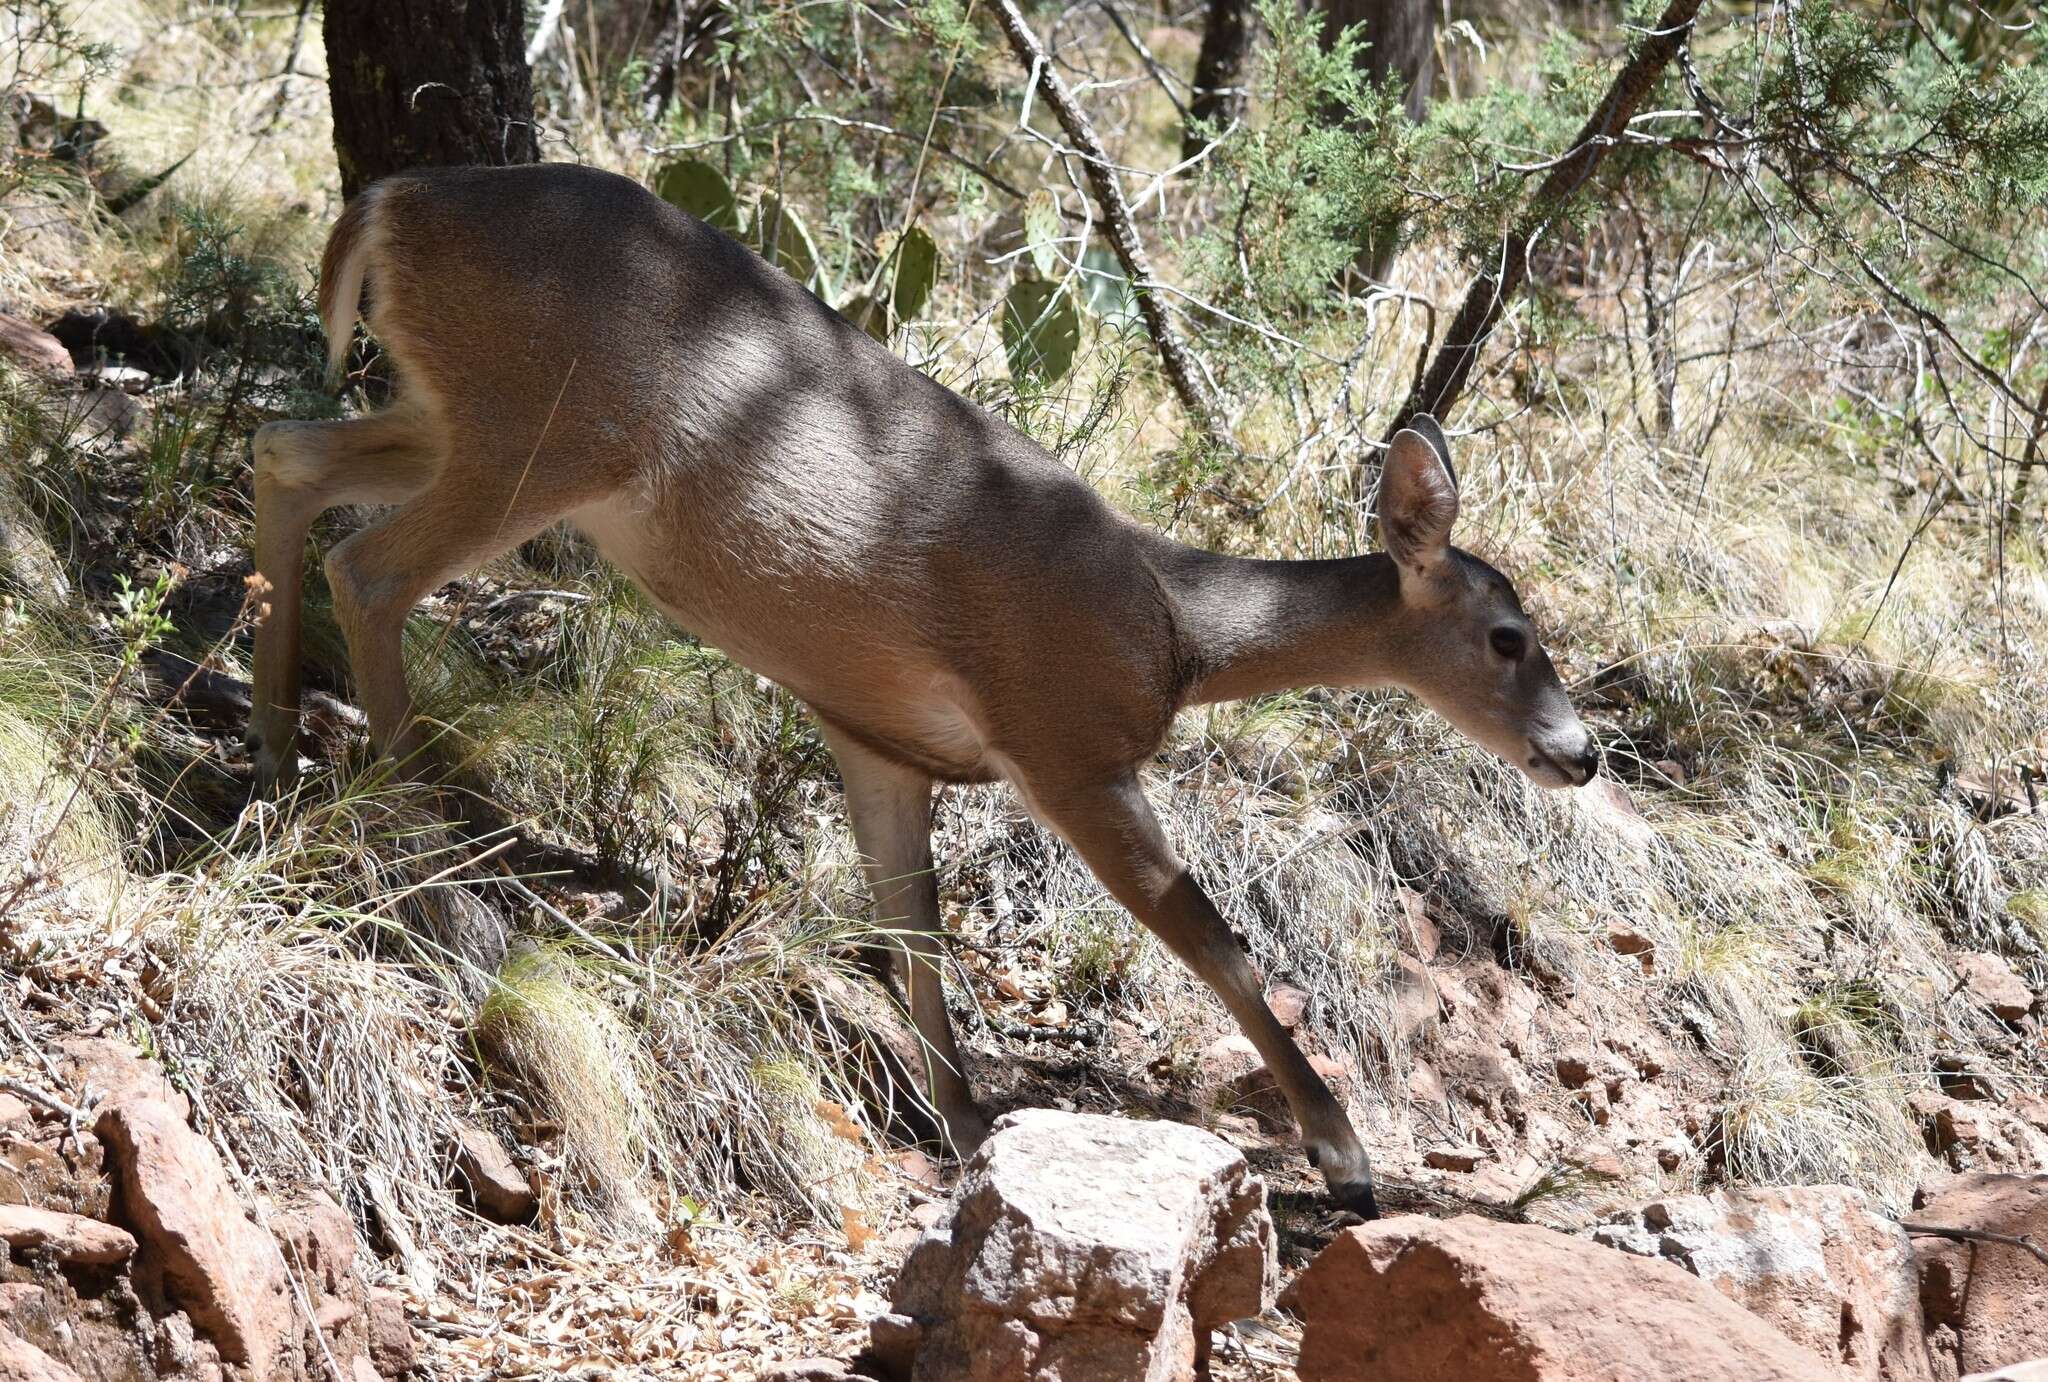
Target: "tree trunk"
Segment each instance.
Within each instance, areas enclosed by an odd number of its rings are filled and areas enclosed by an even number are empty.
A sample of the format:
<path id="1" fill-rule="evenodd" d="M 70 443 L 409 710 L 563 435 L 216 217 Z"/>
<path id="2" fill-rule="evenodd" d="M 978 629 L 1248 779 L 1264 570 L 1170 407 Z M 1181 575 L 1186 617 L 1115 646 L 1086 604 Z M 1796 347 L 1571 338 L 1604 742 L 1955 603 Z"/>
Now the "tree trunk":
<path id="1" fill-rule="evenodd" d="M 1420 121 L 1426 113 L 1434 72 L 1434 39 L 1437 10 L 1436 0 L 1315 0 L 1324 17 L 1323 42 L 1327 49 L 1347 26 L 1362 25 L 1367 48 L 1362 57 L 1364 67 L 1374 82 L 1383 88 L 1397 83 L 1404 92 L 1406 113 L 1411 120 Z M 1363 228 L 1357 268 L 1370 280 L 1384 281 L 1402 237 L 1400 219 L 1388 216 Z"/>
<path id="2" fill-rule="evenodd" d="M 323 18 L 336 151 L 345 198 L 387 174 L 418 166 L 505 165 L 538 162 L 531 79 L 524 55 L 522 0 L 327 0 Z"/>
<path id="3" fill-rule="evenodd" d="M 1202 150 L 1205 140 L 1196 133 L 1197 124 L 1227 126 L 1243 107 L 1241 81 L 1250 39 L 1250 0 L 1209 0 L 1193 83 L 1193 97 L 1188 110 L 1182 145 L 1182 158 L 1191 158 Z"/>
<path id="4" fill-rule="evenodd" d="M 1381 87 L 1396 79 L 1405 87 L 1407 115 L 1418 122 L 1425 115 L 1434 74 L 1434 41 L 1437 7 L 1433 0 L 1316 0 L 1324 16 L 1324 44 L 1328 47 L 1347 26 L 1361 25 L 1369 47 L 1363 56 L 1367 71 Z"/>

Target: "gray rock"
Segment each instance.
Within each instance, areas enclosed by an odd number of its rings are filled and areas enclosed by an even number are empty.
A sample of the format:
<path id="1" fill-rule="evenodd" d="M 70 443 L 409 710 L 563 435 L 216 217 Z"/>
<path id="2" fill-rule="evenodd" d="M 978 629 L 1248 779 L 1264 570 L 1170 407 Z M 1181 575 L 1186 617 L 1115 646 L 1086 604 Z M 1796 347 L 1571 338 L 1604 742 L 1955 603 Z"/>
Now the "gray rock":
<path id="1" fill-rule="evenodd" d="M 1193 1377 L 1215 1327 L 1265 1310 L 1275 1278 L 1273 1232 L 1261 1184 L 1235 1149 L 1205 1131 L 1185 1126 L 1033 1109 L 1004 1117 L 963 1173 L 951 1225 L 930 1229 L 914 1244 L 898 1277 L 889 1314 L 874 1321 L 870 1356 L 879 1368 L 916 1382 L 986 1382 L 1030 1376 L 1056 1376 L 1064 1382 L 1182 1382 Z"/>
<path id="2" fill-rule="evenodd" d="M 1675 1196 L 1650 1203 L 1589 1231 L 1596 1241 L 1637 1255 L 1671 1260 L 1714 1286 L 1795 1342 L 1838 1363 L 1846 1376 L 1884 1382 L 1920 1382 L 1935 1376 L 1925 1339 L 1913 1247 L 1899 1225 L 1875 1211 L 1862 1192 L 1843 1186 L 1725 1188 L 1708 1195 Z"/>

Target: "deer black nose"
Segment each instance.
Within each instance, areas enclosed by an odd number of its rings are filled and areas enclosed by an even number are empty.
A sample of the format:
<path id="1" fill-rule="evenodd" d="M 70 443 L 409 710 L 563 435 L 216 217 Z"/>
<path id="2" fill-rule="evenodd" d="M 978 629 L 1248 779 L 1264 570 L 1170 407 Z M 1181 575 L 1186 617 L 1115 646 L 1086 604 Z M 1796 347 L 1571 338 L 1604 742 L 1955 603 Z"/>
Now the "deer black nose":
<path id="1" fill-rule="evenodd" d="M 1602 752 L 1596 740 L 1589 734 L 1578 752 L 1565 760 L 1565 764 L 1577 777 L 1581 785 L 1592 780 L 1597 774 L 1602 761 Z"/>

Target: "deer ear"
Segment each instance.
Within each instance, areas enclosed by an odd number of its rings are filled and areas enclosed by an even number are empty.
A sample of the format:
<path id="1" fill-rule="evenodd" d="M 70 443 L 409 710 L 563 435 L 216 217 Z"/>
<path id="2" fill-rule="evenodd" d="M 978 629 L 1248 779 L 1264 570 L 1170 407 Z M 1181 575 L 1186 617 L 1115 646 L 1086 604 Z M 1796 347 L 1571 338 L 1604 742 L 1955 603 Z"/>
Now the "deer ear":
<path id="1" fill-rule="evenodd" d="M 1444 558 L 1459 511 L 1456 476 L 1450 464 L 1447 440 L 1433 416 L 1419 414 L 1393 438 L 1385 461 L 1376 509 L 1386 550 L 1404 570 L 1420 575 L 1431 573 Z"/>

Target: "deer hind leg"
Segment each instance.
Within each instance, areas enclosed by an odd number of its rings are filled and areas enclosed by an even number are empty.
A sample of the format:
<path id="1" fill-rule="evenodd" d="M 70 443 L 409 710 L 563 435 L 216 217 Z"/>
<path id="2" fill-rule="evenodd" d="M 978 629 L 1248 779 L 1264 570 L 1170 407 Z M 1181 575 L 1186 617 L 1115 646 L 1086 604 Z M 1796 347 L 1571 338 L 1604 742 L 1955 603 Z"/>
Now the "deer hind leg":
<path id="1" fill-rule="evenodd" d="M 940 916 L 930 846 L 933 779 L 922 771 L 896 763 L 827 725 L 824 734 L 839 764 L 856 841 L 874 902 L 874 924 L 891 945 L 892 962 L 921 1042 L 929 1100 L 944 1124 L 946 1138 L 961 1156 L 969 1155 L 986 1136 L 986 1125 L 975 1107 L 943 998 L 938 939 Z"/>
<path id="2" fill-rule="evenodd" d="M 312 522 L 335 505 L 396 503 L 415 496 L 433 481 L 435 458 L 416 417 L 396 410 L 358 420 L 331 422 L 274 422 L 259 428 L 253 439 L 256 521 L 254 566 L 268 586 L 255 632 L 253 707 L 248 735 L 259 789 L 268 791 L 288 782 L 297 769 L 296 740 L 300 700 L 302 579 L 305 547 Z"/>
<path id="3" fill-rule="evenodd" d="M 1220 997 L 1275 1078 L 1302 1131 L 1304 1149 L 1339 1205 L 1369 1219 L 1377 1216 L 1368 1157 L 1343 1108 L 1268 1007 L 1257 974 L 1226 921 L 1174 852 L 1134 777 L 1126 777 L 1102 787 L 1071 791 L 1032 791 L 1033 804 L 1078 851 L 1102 883 Z"/>
<path id="4" fill-rule="evenodd" d="M 599 465 L 558 462 L 544 469 L 483 454 L 460 445 L 444 458 L 428 487 L 373 526 L 357 532 L 331 550 L 325 564 L 337 620 L 346 639 L 358 697 L 368 717 L 373 747 L 402 764 L 414 763 L 425 740 L 418 727 L 403 661 L 402 632 L 411 609 L 430 591 L 526 541 L 575 508 L 601 497 L 617 484 Z"/>

